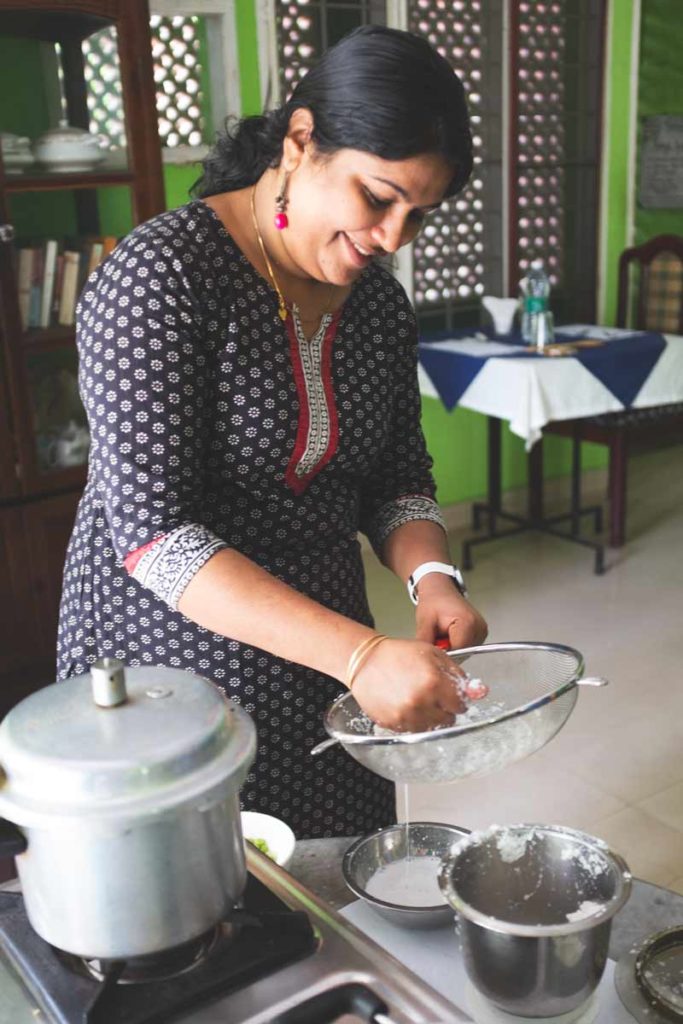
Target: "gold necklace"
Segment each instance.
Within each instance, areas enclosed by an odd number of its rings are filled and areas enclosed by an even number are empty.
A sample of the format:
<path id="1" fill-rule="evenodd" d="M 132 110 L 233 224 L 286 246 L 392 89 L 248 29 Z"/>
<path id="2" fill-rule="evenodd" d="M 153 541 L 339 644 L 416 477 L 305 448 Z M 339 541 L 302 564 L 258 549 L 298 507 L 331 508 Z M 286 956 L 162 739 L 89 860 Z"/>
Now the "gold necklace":
<path id="1" fill-rule="evenodd" d="M 265 247 L 258 224 L 256 216 L 255 203 L 255 194 L 256 186 L 253 186 L 251 194 L 251 210 L 253 223 L 262 256 L 266 265 L 269 276 L 274 289 L 278 297 L 278 313 L 282 321 L 286 320 L 288 312 L 288 308 L 273 271 L 271 263 L 267 253 Z"/>
<path id="2" fill-rule="evenodd" d="M 278 313 L 281 320 L 286 321 L 289 309 L 273 270 L 272 265 L 267 253 L 257 221 L 255 205 L 255 197 L 256 185 L 254 185 L 251 192 L 251 206 L 252 220 L 262 256 L 266 266 L 271 283 L 278 297 Z M 327 308 L 334 292 L 335 285 L 332 284 L 329 291 L 322 316 L 329 312 Z M 295 305 L 294 309 L 298 315 L 300 322 L 311 323 L 315 320 L 303 320 L 297 307 Z"/>

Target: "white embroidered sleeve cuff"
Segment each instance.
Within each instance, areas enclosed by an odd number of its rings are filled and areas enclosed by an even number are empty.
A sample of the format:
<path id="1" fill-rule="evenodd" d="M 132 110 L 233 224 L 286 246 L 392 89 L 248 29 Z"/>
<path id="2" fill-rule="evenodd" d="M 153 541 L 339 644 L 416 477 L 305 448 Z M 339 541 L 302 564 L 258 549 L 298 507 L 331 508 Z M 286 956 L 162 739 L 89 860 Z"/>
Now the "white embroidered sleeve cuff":
<path id="1" fill-rule="evenodd" d="M 412 521 L 430 521 L 436 523 L 446 532 L 446 526 L 437 503 L 432 499 L 423 495 L 405 495 L 383 505 L 374 516 L 368 535 L 370 541 L 375 551 L 379 553 L 388 536 L 397 528 L 405 523 Z"/>
<path id="2" fill-rule="evenodd" d="M 219 550 L 229 546 L 201 524 L 186 524 L 166 534 L 148 548 L 137 563 L 130 574 L 175 610 L 183 592 L 197 571 Z"/>

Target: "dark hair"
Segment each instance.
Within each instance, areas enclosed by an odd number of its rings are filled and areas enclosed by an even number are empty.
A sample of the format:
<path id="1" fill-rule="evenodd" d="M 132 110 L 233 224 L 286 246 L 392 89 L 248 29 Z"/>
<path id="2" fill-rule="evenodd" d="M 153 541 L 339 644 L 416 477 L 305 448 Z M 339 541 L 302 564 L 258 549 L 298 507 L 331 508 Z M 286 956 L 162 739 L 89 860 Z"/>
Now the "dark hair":
<path id="1" fill-rule="evenodd" d="M 283 143 L 292 113 L 298 108 L 309 108 L 315 118 L 312 139 L 320 153 L 330 154 L 342 148 L 360 149 L 388 160 L 399 160 L 425 153 L 441 154 L 455 169 L 446 194 L 453 195 L 465 185 L 472 170 L 472 142 L 463 84 L 450 66 L 425 39 L 404 31 L 367 25 L 353 31 L 325 53 L 317 64 L 301 79 L 288 101 L 276 110 L 228 124 L 203 163 L 203 174 L 191 191 L 199 198 L 246 187 L 256 182 L 268 167 L 276 167 L 281 160 Z"/>

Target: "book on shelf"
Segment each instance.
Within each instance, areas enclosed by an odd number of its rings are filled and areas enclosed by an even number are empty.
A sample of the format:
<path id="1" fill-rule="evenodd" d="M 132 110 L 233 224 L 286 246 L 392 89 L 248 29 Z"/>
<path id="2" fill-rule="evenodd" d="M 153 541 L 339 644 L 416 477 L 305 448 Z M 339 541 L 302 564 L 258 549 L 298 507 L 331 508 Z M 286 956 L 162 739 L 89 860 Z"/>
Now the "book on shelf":
<path id="1" fill-rule="evenodd" d="M 21 248 L 18 253 L 17 284 L 19 309 L 22 327 L 25 331 L 28 328 L 31 287 L 33 268 L 32 269 L 34 250 L 30 248 Z"/>
<path id="2" fill-rule="evenodd" d="M 64 266 L 61 295 L 58 316 L 58 324 L 68 327 L 74 323 L 75 315 L 75 309 L 79 292 L 78 287 L 79 283 L 81 254 L 76 251 L 64 251 Z"/>
<path id="3" fill-rule="evenodd" d="M 44 253 L 42 247 L 37 247 L 33 251 L 28 320 L 28 327 L 40 327 L 41 304 L 44 264 Z"/>
<path id="4" fill-rule="evenodd" d="M 49 327 L 51 320 L 58 243 L 55 239 L 50 239 L 45 244 L 44 253 L 40 319 L 38 326 L 43 327 Z"/>
<path id="5" fill-rule="evenodd" d="M 48 239 L 40 243 L 21 245 L 17 251 L 16 272 L 19 312 L 23 330 L 73 325 L 78 298 L 87 279 L 116 246 L 118 239 L 114 236 L 71 239 Z"/>
<path id="6" fill-rule="evenodd" d="M 51 323 L 57 324 L 58 322 L 63 283 L 64 265 L 64 252 L 57 254 L 55 272 L 55 277 L 52 301 L 51 319 Z"/>
<path id="7" fill-rule="evenodd" d="M 103 258 L 109 255 L 114 249 L 118 243 L 119 240 L 117 236 L 105 236 L 102 238 L 103 252 Z"/>
<path id="8" fill-rule="evenodd" d="M 87 267 L 85 277 L 86 281 L 97 267 L 102 260 L 103 256 L 103 245 L 101 241 L 93 240 L 86 251 L 86 255 Z"/>

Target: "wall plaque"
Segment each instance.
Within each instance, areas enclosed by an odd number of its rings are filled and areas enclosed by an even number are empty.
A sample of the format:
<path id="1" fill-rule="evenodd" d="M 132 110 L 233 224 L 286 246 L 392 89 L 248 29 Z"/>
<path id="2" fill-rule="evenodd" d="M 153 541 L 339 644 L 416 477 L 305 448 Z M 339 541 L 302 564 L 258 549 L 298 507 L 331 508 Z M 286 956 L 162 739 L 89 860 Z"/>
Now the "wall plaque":
<path id="1" fill-rule="evenodd" d="M 683 208 L 683 116 L 675 115 L 659 115 L 644 118 L 642 131 L 639 188 L 639 203 L 643 208 Z"/>

